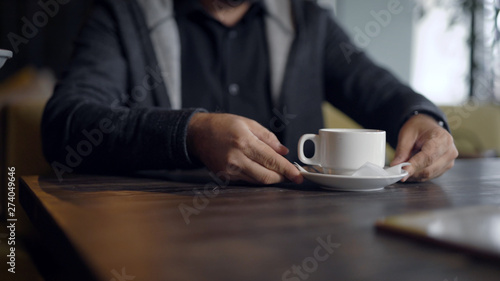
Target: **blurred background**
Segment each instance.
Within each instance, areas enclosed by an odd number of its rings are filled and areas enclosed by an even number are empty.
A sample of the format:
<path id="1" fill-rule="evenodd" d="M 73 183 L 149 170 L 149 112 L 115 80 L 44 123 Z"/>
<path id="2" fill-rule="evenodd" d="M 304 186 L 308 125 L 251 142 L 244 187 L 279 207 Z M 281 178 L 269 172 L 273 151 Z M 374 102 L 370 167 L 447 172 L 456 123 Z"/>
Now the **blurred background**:
<path id="1" fill-rule="evenodd" d="M 8 62 L 0 72 L 0 81 L 4 80 L 26 67 L 33 67 L 39 69 L 49 68 L 55 75 L 59 76 L 70 56 L 72 48 L 72 42 L 77 34 L 83 21 L 87 15 L 93 0 L 45 0 L 41 1 L 31 0 L 1 0 L 0 5 L 0 48 L 14 51 L 14 58 Z M 38 3 L 48 3 L 42 6 Z"/>
<path id="2" fill-rule="evenodd" d="M 500 90 L 494 91 L 494 82 L 493 69 L 496 61 L 498 66 L 498 45 L 500 20 L 498 16 L 500 0 L 319 0 L 321 4 L 336 11 L 336 17 L 358 45 L 376 61 L 391 70 L 401 79 L 440 105 L 456 105 L 466 102 L 469 97 L 487 91 L 497 102 L 500 98 Z M 4 67 L 0 73 L 0 83 L 11 77 L 27 67 L 50 70 L 56 78 L 60 76 L 71 54 L 73 41 L 94 0 L 45 0 L 39 1 L 17 0 L 1 0 L 0 5 L 0 48 L 14 51 L 15 55 Z M 398 8 L 398 13 L 391 13 L 388 19 L 384 13 L 391 4 Z"/>
<path id="3" fill-rule="evenodd" d="M 450 126 L 461 158 L 492 157 L 500 156 L 500 0 L 320 0 L 321 5 L 329 8 L 357 45 L 378 63 L 390 70 L 403 81 L 439 105 L 448 116 Z M 18 175 L 50 173 L 51 167 L 45 161 L 41 152 L 40 133 L 40 122 L 43 108 L 71 55 L 73 42 L 90 10 L 93 0 L 0 0 L 0 49 L 12 50 L 14 55 L 0 71 L 0 214 L 4 212 L 5 204 L 6 167 L 15 166 Z M 37 242 L 37 234 L 24 216 L 18 233 L 22 242 L 18 249 L 18 260 L 24 269 L 16 277 L 20 280 L 43 280 L 39 273 L 45 276 L 58 275 L 50 268 L 59 268 L 43 255 L 42 243 Z M 359 126 L 330 105 L 325 103 L 324 112 L 327 127 L 354 127 Z M 0 225 L 0 251 L 2 257 L 6 248 L 4 226 Z"/>
<path id="4" fill-rule="evenodd" d="M 441 107 L 448 117 L 451 130 L 461 158 L 486 157 L 500 157 L 500 19 L 499 15 L 500 0 L 332 0 L 322 0 L 322 5 L 334 7 L 336 18 L 349 34 L 355 43 L 379 64 L 388 69 L 400 79 Z M 333 127 L 351 127 L 356 125 L 349 121 L 341 122 L 334 120 L 345 120 L 341 114 L 326 104 L 325 109 L 327 125 Z"/>
<path id="5" fill-rule="evenodd" d="M 378 63 L 387 67 L 401 79 L 439 105 L 458 105 L 467 102 L 470 97 L 475 96 L 485 101 L 498 101 L 500 97 L 500 88 L 494 89 L 494 66 L 498 64 L 499 17 L 498 12 L 500 5 L 498 0 L 379 0 L 365 1 L 361 0 L 336 0 L 337 17 L 340 22 L 353 37 L 357 43 L 363 43 L 363 47 Z M 390 4 L 400 8 L 398 13 L 391 13 L 388 20 L 382 11 L 387 11 Z"/>

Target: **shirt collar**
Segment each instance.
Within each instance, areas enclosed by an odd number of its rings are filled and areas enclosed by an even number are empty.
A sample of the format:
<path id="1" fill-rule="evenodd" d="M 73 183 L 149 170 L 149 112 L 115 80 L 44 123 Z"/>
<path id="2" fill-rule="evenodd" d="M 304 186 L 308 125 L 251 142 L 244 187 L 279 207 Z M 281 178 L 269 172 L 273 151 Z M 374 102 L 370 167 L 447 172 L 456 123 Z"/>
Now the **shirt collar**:
<path id="1" fill-rule="evenodd" d="M 208 14 L 203 6 L 199 0 L 175 0 L 174 5 L 175 13 L 183 15 L 185 15 L 197 12 L 201 12 L 207 14 Z M 267 14 L 267 9 L 265 4 L 264 1 L 260 0 L 250 0 L 253 6 L 254 5 L 258 5 L 263 8 L 263 9 Z M 216 2 L 215 0 L 214 3 Z"/>
<path id="2" fill-rule="evenodd" d="M 268 16 L 279 24 L 284 31 L 289 33 L 293 33 L 295 29 L 294 25 L 292 4 L 292 0 L 261 0 Z"/>
<path id="3" fill-rule="evenodd" d="M 258 5 L 262 8 L 264 15 L 272 19 L 278 23 L 285 32 L 289 33 L 293 33 L 295 28 L 292 16 L 291 0 L 248 0 L 252 1 L 253 5 Z M 174 0 L 174 9 L 175 13 L 182 15 L 187 15 L 192 13 L 199 12 L 208 15 L 203 6 L 199 0 Z"/>

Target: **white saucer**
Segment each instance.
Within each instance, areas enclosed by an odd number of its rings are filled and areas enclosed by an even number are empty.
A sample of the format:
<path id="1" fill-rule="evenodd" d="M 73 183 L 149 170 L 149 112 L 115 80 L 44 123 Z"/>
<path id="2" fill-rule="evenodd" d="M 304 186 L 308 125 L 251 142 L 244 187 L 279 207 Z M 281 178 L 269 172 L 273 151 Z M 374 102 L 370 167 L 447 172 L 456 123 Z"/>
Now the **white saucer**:
<path id="1" fill-rule="evenodd" d="M 314 172 L 309 172 L 301 169 L 301 174 L 307 179 L 318 184 L 323 188 L 330 190 L 349 191 L 373 191 L 382 190 L 384 187 L 397 182 L 409 174 L 402 168 L 400 173 L 394 175 L 384 176 L 359 176 L 339 175 L 325 174 Z M 312 169 L 309 167 L 304 167 L 307 169 Z"/>
<path id="2" fill-rule="evenodd" d="M 13 53 L 11 51 L 7 50 L 0 49 L 0 67 L 1 69 L 7 59 L 12 58 Z"/>

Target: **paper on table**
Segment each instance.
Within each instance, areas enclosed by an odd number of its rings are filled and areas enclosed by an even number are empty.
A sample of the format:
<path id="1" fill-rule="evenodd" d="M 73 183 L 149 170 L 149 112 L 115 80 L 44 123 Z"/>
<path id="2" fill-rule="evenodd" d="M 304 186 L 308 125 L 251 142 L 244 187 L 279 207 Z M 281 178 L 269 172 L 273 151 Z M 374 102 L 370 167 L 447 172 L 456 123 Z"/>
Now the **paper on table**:
<path id="1" fill-rule="evenodd" d="M 352 176 L 359 177 L 366 177 L 385 176 L 400 175 L 402 167 L 407 166 L 412 164 L 406 162 L 384 169 L 370 162 L 367 162 L 352 174 Z"/>

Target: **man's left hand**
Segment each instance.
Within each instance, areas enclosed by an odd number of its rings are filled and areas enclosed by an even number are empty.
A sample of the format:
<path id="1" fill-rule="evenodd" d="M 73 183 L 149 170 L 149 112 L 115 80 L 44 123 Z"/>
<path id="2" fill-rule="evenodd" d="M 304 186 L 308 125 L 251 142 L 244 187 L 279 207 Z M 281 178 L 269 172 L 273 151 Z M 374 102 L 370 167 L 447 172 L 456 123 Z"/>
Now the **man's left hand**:
<path id="1" fill-rule="evenodd" d="M 410 162 L 411 166 L 405 167 L 409 174 L 401 181 L 423 182 L 438 177 L 454 166 L 454 161 L 459 154 L 454 144 L 453 138 L 450 133 L 439 125 L 434 118 L 424 114 L 419 114 L 412 117 L 404 124 L 399 133 L 398 143 L 394 160 L 391 162 L 391 166 L 399 164 L 403 162 Z"/>

